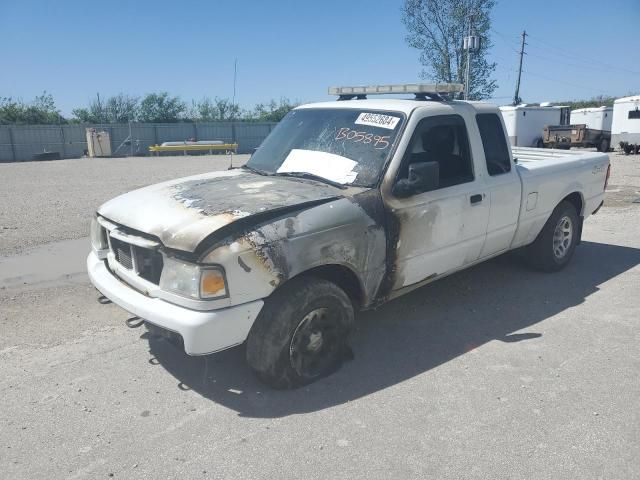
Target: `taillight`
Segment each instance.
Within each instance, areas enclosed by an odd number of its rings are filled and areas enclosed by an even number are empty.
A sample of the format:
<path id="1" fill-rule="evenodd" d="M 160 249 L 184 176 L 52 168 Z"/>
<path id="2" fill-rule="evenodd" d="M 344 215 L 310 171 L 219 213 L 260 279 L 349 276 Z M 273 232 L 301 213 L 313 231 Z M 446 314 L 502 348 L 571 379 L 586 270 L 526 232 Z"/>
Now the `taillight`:
<path id="1" fill-rule="evenodd" d="M 611 164 L 609 164 L 607 169 L 605 181 L 604 188 L 605 191 L 607 188 L 608 183 L 610 176 L 610 174 Z"/>

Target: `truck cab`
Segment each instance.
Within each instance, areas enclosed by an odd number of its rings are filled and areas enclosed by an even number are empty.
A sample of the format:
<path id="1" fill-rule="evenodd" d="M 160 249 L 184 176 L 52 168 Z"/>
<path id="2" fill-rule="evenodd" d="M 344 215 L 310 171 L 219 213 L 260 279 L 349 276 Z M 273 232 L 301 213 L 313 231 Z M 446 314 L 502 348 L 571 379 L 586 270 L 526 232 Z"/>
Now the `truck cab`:
<path id="1" fill-rule="evenodd" d="M 397 273 L 393 286 L 394 290 L 413 285 L 427 278 L 432 279 L 508 249 L 517 227 L 521 193 L 521 187 L 507 143 L 500 114 L 497 108 L 489 105 L 460 102 L 432 102 L 415 105 L 407 127 L 411 135 L 405 135 L 399 149 L 403 154 L 396 155 L 390 164 L 381 186 L 382 199 L 402 234 L 402 241 L 395 252 Z M 428 186 L 403 189 L 404 183 L 423 176 L 432 181 Z"/>
<path id="2" fill-rule="evenodd" d="M 242 168 L 190 177 L 147 187 L 115 198 L 99 208 L 92 224 L 93 250 L 86 261 L 90 277 L 99 292 L 179 343 L 189 355 L 205 355 L 246 342 L 247 361 L 259 378 L 275 388 L 290 388 L 314 381 L 339 367 L 348 350 L 347 338 L 357 311 L 371 308 L 442 277 L 515 248 L 526 247 L 529 264 L 543 271 L 556 271 L 567 265 L 579 241 L 583 220 L 602 204 L 608 168 L 607 155 L 528 149 L 510 149 L 499 108 L 483 103 L 455 101 L 446 97 L 462 88 L 457 85 L 403 85 L 399 86 L 345 87 L 330 89 L 340 100 L 300 106 L 287 115 Z M 415 94 L 416 99 L 366 99 L 366 94 L 393 93 Z"/>

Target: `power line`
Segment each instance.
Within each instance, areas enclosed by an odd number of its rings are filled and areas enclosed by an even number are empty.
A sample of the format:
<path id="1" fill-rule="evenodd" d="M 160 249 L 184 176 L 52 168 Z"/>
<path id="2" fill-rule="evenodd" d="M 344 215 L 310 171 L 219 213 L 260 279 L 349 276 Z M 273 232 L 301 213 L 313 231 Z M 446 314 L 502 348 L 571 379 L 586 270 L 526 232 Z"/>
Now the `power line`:
<path id="1" fill-rule="evenodd" d="M 547 53 L 549 53 L 571 59 L 574 61 L 582 59 L 582 62 L 587 63 L 587 61 L 590 65 L 597 64 L 609 69 L 615 69 L 640 76 L 640 72 L 635 71 L 622 67 L 603 62 L 592 57 L 585 56 L 558 46 L 558 45 L 545 41 L 535 36 L 530 36 L 530 42 L 542 44 L 543 46 L 532 45 L 536 48 L 541 49 L 547 49 Z"/>
<path id="2" fill-rule="evenodd" d="M 569 62 L 562 60 L 562 66 L 570 66 L 579 68 L 584 69 L 601 71 L 602 67 L 591 65 L 582 64 Z M 529 51 L 527 55 L 546 61 L 553 63 L 557 65 L 560 60 L 533 53 Z"/>
<path id="3" fill-rule="evenodd" d="M 559 46 L 555 43 L 549 42 L 528 33 L 529 41 L 529 47 L 543 51 L 547 54 L 555 55 L 570 59 L 576 64 L 580 63 L 593 69 L 599 69 L 593 65 L 598 64 L 605 68 L 618 70 L 637 75 L 640 75 L 640 72 L 632 70 L 627 68 L 614 65 L 593 58 L 593 56 L 588 56 L 571 51 Z M 519 42 L 516 35 L 504 33 L 491 28 L 490 30 L 503 40 L 513 52 L 519 54 L 516 46 Z M 537 56 L 529 51 L 528 54 Z M 570 65 L 565 60 L 565 64 Z"/>
<path id="4" fill-rule="evenodd" d="M 528 70 L 525 70 L 524 73 L 550 81 L 567 85 L 575 88 L 579 88 L 592 91 L 597 92 L 601 94 L 606 94 L 603 90 L 596 89 L 591 87 L 586 87 L 582 85 L 578 85 L 573 83 L 564 81 L 549 77 L 536 73 L 532 72 Z"/>
<path id="5" fill-rule="evenodd" d="M 493 29 L 491 29 L 492 32 L 497 34 L 509 47 L 509 49 L 513 51 L 514 53 L 519 54 L 519 52 L 517 48 L 516 48 L 519 43 L 519 40 L 509 40 L 507 36 Z M 515 42 L 516 46 L 514 47 L 511 42 Z"/>

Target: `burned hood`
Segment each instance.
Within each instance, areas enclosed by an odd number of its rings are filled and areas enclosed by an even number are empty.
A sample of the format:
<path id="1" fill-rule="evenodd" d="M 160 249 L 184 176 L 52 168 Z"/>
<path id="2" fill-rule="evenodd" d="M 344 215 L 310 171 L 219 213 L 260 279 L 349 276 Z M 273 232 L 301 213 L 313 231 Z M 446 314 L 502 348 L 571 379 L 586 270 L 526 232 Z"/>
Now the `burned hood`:
<path id="1" fill-rule="evenodd" d="M 243 219 L 243 225 L 253 217 L 263 222 L 271 213 L 274 217 L 284 212 L 302 209 L 343 196 L 346 191 L 321 183 L 287 177 L 263 176 L 243 170 L 230 170 L 194 176 L 162 183 L 132 191 L 110 200 L 99 208 L 98 213 L 111 221 L 156 237 L 167 247 L 193 253 L 203 240 L 221 228 Z"/>

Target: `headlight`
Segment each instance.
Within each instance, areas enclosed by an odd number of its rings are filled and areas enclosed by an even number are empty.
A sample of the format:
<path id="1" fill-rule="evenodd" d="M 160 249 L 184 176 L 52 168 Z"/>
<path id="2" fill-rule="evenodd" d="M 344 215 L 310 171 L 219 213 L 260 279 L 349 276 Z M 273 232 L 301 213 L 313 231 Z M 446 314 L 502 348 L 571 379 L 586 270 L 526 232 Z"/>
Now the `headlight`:
<path id="1" fill-rule="evenodd" d="M 91 243 L 94 250 L 97 251 L 104 250 L 108 248 L 105 229 L 99 224 L 95 215 L 94 215 L 91 221 L 90 232 Z"/>
<path id="2" fill-rule="evenodd" d="M 185 296 L 196 299 L 213 299 L 227 296 L 227 291 L 225 278 L 223 268 L 212 266 L 201 266 L 194 264 L 186 263 L 171 257 L 166 256 L 160 280 L 160 288 Z"/>

